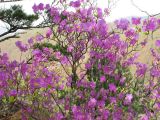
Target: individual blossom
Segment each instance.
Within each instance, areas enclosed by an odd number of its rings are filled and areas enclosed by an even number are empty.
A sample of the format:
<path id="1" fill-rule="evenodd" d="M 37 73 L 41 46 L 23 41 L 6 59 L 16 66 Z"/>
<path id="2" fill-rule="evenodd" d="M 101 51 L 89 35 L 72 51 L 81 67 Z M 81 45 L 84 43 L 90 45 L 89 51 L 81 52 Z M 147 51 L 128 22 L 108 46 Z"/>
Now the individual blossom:
<path id="1" fill-rule="evenodd" d="M 24 63 L 23 62 L 19 68 L 21 70 L 19 70 L 23 76 L 23 77 L 26 76 L 27 71 L 29 67 L 28 68 L 28 64 Z"/>
<path id="2" fill-rule="evenodd" d="M 109 110 L 106 109 L 102 111 L 102 115 L 104 120 L 107 120 L 108 119 L 110 114 Z"/>
<path id="3" fill-rule="evenodd" d="M 95 22 L 85 22 L 87 23 L 83 23 L 80 25 L 84 31 L 86 31 L 91 32 L 95 26 Z"/>
<path id="4" fill-rule="evenodd" d="M 60 0 L 60 3 L 64 4 L 63 3 L 67 1 L 65 0 Z"/>
<path id="5" fill-rule="evenodd" d="M 131 37 L 135 36 L 136 32 L 134 29 L 130 29 L 128 30 L 124 33 L 126 37 Z"/>
<path id="6" fill-rule="evenodd" d="M 50 37 L 52 34 L 52 30 L 53 29 L 49 28 L 46 33 L 46 37 L 49 38 L 50 38 Z"/>
<path id="7" fill-rule="evenodd" d="M 145 39 L 140 43 L 142 47 L 145 47 L 147 43 L 147 39 Z"/>
<path id="8" fill-rule="evenodd" d="M 155 59 L 156 61 L 160 61 L 160 54 L 156 52 L 152 47 L 150 50 L 152 55 Z"/>
<path id="9" fill-rule="evenodd" d="M 33 42 L 33 38 L 29 38 L 28 41 L 29 44 L 32 45 L 34 41 Z"/>
<path id="10" fill-rule="evenodd" d="M 61 18 L 59 14 L 55 15 L 53 18 L 53 22 L 57 24 L 61 21 Z"/>
<path id="11" fill-rule="evenodd" d="M 124 85 L 125 81 L 126 81 L 126 77 L 122 77 L 121 79 L 120 77 L 120 84 L 123 85 Z"/>
<path id="12" fill-rule="evenodd" d="M 112 103 L 116 103 L 117 102 L 116 97 L 109 97 L 110 102 Z"/>
<path id="13" fill-rule="evenodd" d="M 0 90 L 0 98 L 4 96 L 4 91 L 2 90 Z"/>
<path id="14" fill-rule="evenodd" d="M 44 38 L 44 36 L 39 34 L 39 35 L 36 36 L 36 40 L 38 41 L 42 41 Z"/>
<path id="15" fill-rule="evenodd" d="M 155 108 L 158 110 L 160 110 L 160 102 L 156 102 L 158 103 L 155 103 Z"/>
<path id="16" fill-rule="evenodd" d="M 51 49 L 47 48 L 49 47 L 44 47 L 43 49 L 43 53 L 48 56 L 52 55 L 51 54 Z"/>
<path id="17" fill-rule="evenodd" d="M 97 31 L 96 32 L 100 33 L 98 34 L 103 36 L 107 35 L 108 27 L 108 25 L 107 25 L 105 20 L 103 19 L 99 19 L 101 20 L 98 20 L 96 28 Z"/>
<path id="18" fill-rule="evenodd" d="M 78 107 L 75 105 L 74 104 L 71 108 L 71 109 L 73 113 L 74 114 L 78 113 Z"/>
<path id="19" fill-rule="evenodd" d="M 155 45 L 158 47 L 160 47 L 160 40 L 156 40 Z"/>
<path id="20" fill-rule="evenodd" d="M 37 5 L 35 3 L 32 8 L 35 14 L 36 13 L 37 13 L 39 9 Z"/>
<path id="21" fill-rule="evenodd" d="M 58 113 L 56 113 L 55 117 L 54 115 L 54 120 L 63 120 L 64 119 L 64 115 L 60 112 Z"/>
<path id="22" fill-rule="evenodd" d="M 110 10 L 107 8 L 105 8 L 104 11 L 105 14 L 108 15 L 110 14 Z"/>
<path id="23" fill-rule="evenodd" d="M 49 10 L 50 8 L 50 4 L 46 4 L 45 7 L 45 9 Z"/>
<path id="24" fill-rule="evenodd" d="M 86 63 L 85 66 L 86 69 L 91 69 L 92 68 L 92 64 L 90 63 Z"/>
<path id="25" fill-rule="evenodd" d="M 137 76 L 144 76 L 147 70 L 147 65 L 142 63 L 138 63 L 140 62 L 136 63 L 137 71 L 136 69 Z"/>
<path id="26" fill-rule="evenodd" d="M 124 97 L 125 96 L 123 92 L 122 92 L 118 94 L 118 99 L 122 100 Z"/>
<path id="27" fill-rule="evenodd" d="M 0 86 L 3 86 L 5 82 L 8 78 L 8 76 L 6 72 L 0 71 Z M 1 70 L 1 69 L 0 68 L 0 70 Z"/>
<path id="28" fill-rule="evenodd" d="M 12 90 L 9 92 L 10 96 L 16 96 L 17 94 L 17 90 Z"/>
<path id="29" fill-rule="evenodd" d="M 97 102 L 97 106 L 100 107 L 105 107 L 105 101 L 104 100 L 100 100 L 98 101 Z"/>
<path id="30" fill-rule="evenodd" d="M 125 101 L 124 99 L 124 104 L 127 105 L 131 104 L 133 97 L 133 95 L 131 94 L 126 94 Z"/>
<path id="31" fill-rule="evenodd" d="M 96 83 L 94 81 L 90 81 L 92 82 L 89 82 L 89 85 L 91 89 L 94 89 L 96 87 Z"/>
<path id="32" fill-rule="evenodd" d="M 97 8 L 97 15 L 100 19 L 101 18 L 103 17 L 103 13 L 101 8 Z"/>
<path id="33" fill-rule="evenodd" d="M 160 77 L 160 69 L 156 67 L 152 67 L 150 71 L 151 76 L 156 77 Z"/>
<path id="34" fill-rule="evenodd" d="M 42 52 L 40 51 L 42 50 L 36 49 L 32 51 L 32 54 L 35 56 L 41 56 Z"/>
<path id="35" fill-rule="evenodd" d="M 105 65 L 103 69 L 104 73 L 108 75 L 111 75 L 113 72 L 115 68 L 115 66 L 113 65 Z"/>
<path id="36" fill-rule="evenodd" d="M 105 76 L 101 76 L 100 79 L 101 84 L 102 83 L 106 81 L 106 80 Z"/>
<path id="37" fill-rule="evenodd" d="M 31 79 L 30 81 L 30 85 L 31 89 L 40 88 L 46 88 L 47 84 L 45 80 L 46 79 L 41 78 L 37 78 L 35 79 Z"/>
<path id="38" fill-rule="evenodd" d="M 116 92 L 117 89 L 114 83 L 110 83 L 109 86 L 109 90 L 112 92 Z"/>
<path id="39" fill-rule="evenodd" d="M 118 28 L 123 30 L 127 30 L 129 26 L 129 21 L 126 19 L 119 19 L 121 20 L 116 20 L 115 23 L 117 27 Z"/>
<path id="40" fill-rule="evenodd" d="M 28 48 L 27 44 L 24 44 L 20 41 L 18 41 L 15 43 L 16 45 L 20 50 L 20 51 L 25 52 L 29 49 Z"/>
<path id="41" fill-rule="evenodd" d="M 143 30 L 146 31 L 154 31 L 157 27 L 157 22 L 155 18 L 151 18 L 148 20 L 144 20 L 143 25 Z"/>
<path id="42" fill-rule="evenodd" d="M 41 3 L 38 5 L 38 9 L 42 11 L 43 9 L 44 11 L 44 5 L 45 4 Z"/>
<path id="43" fill-rule="evenodd" d="M 74 47 L 72 46 L 68 46 L 67 50 L 68 52 L 72 52 L 74 49 Z"/>
<path id="44" fill-rule="evenodd" d="M 132 20 L 132 24 L 137 25 L 139 25 L 141 22 L 141 18 L 139 17 L 133 17 Z"/>
<path id="45" fill-rule="evenodd" d="M 139 57 L 139 53 L 135 53 L 134 55 L 129 58 L 123 63 L 123 67 L 126 67 L 134 64 L 136 59 Z"/>
<path id="46" fill-rule="evenodd" d="M 123 109 L 119 107 L 115 107 L 115 109 L 114 107 L 115 111 L 113 111 L 112 116 L 113 116 L 113 120 L 122 120 L 123 116 Z"/>
<path id="47" fill-rule="evenodd" d="M 75 8 L 76 8 L 80 7 L 81 3 L 80 5 L 80 1 L 71 1 L 70 4 L 70 6 L 74 7 Z"/>
<path id="48" fill-rule="evenodd" d="M 89 103 L 88 101 L 88 106 L 92 108 L 96 106 L 97 102 L 98 101 L 94 98 L 90 98 Z"/>
<path id="49" fill-rule="evenodd" d="M 141 120 L 149 120 L 149 117 L 145 114 L 146 115 L 142 115 L 140 119 Z"/>
<path id="50" fill-rule="evenodd" d="M 137 39 L 136 38 L 132 38 L 130 42 L 130 43 L 132 46 L 136 44 L 137 43 Z"/>

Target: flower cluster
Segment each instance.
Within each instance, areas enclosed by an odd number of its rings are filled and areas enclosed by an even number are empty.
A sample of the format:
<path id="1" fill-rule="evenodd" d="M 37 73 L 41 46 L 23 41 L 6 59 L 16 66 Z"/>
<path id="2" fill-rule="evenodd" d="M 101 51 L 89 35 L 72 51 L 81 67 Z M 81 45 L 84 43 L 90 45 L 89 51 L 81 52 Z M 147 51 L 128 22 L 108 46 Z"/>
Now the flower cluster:
<path id="1" fill-rule="evenodd" d="M 35 13 L 47 12 L 49 21 L 51 26 L 46 33 L 29 39 L 27 44 L 23 44 L 20 41 L 16 42 L 16 46 L 23 52 L 31 49 L 31 58 L 28 60 L 19 62 L 17 61 L 10 61 L 7 54 L 0 54 L 0 99 L 4 105 L 18 103 L 22 112 L 22 119 L 27 119 L 32 118 L 37 119 L 60 120 L 105 120 L 109 119 L 118 120 L 125 119 L 132 120 L 139 117 L 142 120 L 147 120 L 158 117 L 160 110 L 160 103 L 159 99 L 160 93 L 159 85 L 160 69 L 159 63 L 160 59 L 160 55 L 155 49 L 151 49 L 151 54 L 153 59 L 153 63 L 151 66 L 140 62 L 137 59 L 139 55 L 136 51 L 138 47 L 142 47 L 140 39 L 140 33 L 144 33 L 145 37 L 149 39 L 148 35 L 158 29 L 158 19 L 151 18 L 142 21 L 141 18 L 132 18 L 132 22 L 126 19 L 122 19 L 115 21 L 115 25 L 113 30 L 110 29 L 110 25 L 105 21 L 105 11 L 92 5 L 86 6 L 89 0 L 79 0 L 68 3 L 64 0 L 61 0 L 57 6 L 45 5 L 41 3 L 32 7 Z M 67 10 L 66 6 L 71 6 L 75 10 L 71 11 Z M 136 68 L 135 73 L 131 70 L 131 66 Z M 156 46 L 159 47 L 159 40 L 156 41 Z M 62 5 L 62 8 L 57 7 Z M 138 26 L 142 23 L 142 26 Z"/>

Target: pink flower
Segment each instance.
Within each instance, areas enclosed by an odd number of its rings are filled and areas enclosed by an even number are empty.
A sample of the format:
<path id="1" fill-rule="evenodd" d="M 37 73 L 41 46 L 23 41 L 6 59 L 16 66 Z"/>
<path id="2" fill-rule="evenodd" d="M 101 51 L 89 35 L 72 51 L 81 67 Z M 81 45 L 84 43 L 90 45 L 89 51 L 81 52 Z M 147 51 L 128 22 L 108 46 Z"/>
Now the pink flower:
<path id="1" fill-rule="evenodd" d="M 80 1 L 74 1 L 76 2 L 72 1 L 70 2 L 70 6 L 77 8 L 80 7 L 81 3 L 80 5 Z"/>
<path id="2" fill-rule="evenodd" d="M 97 8 L 98 17 L 101 18 L 103 17 L 102 9 L 101 8 Z"/>
<path id="3" fill-rule="evenodd" d="M 117 27 L 118 28 L 123 30 L 127 30 L 129 26 L 129 21 L 126 19 L 119 19 L 121 20 L 116 20 L 115 23 Z"/>
<path id="4" fill-rule="evenodd" d="M 156 45 L 158 47 L 160 47 L 160 40 L 156 40 L 155 46 Z"/>
<path id="5" fill-rule="evenodd" d="M 32 8 L 34 12 L 35 13 L 39 11 L 37 10 L 39 10 L 37 5 L 35 3 L 34 6 Z"/>
<path id="6" fill-rule="evenodd" d="M 106 15 L 109 15 L 110 13 L 109 9 L 107 8 L 105 8 L 104 11 Z"/>
<path id="7" fill-rule="evenodd" d="M 85 66 L 86 69 L 91 69 L 92 66 L 91 63 L 86 63 Z"/>
<path id="8" fill-rule="evenodd" d="M 116 103 L 117 101 L 116 102 L 116 97 L 111 97 L 109 98 L 111 103 Z"/>
<path id="9" fill-rule="evenodd" d="M 38 41 L 42 41 L 44 38 L 44 36 L 43 36 L 39 34 L 39 35 L 36 36 L 36 40 Z"/>
<path id="10" fill-rule="evenodd" d="M 125 101 L 124 99 L 124 104 L 128 105 L 132 102 L 133 96 L 132 94 L 126 94 Z"/>
<path id="11" fill-rule="evenodd" d="M 136 69 L 137 76 L 144 76 L 147 70 L 147 65 L 142 63 L 136 63 L 137 71 Z"/>
<path id="12" fill-rule="evenodd" d="M 133 17 L 132 20 L 132 24 L 137 25 L 139 25 L 141 22 L 141 18 L 139 18 Z"/>
<path id="13" fill-rule="evenodd" d="M 109 116 L 109 110 L 104 110 L 102 113 L 102 115 L 104 120 L 108 120 Z"/>
<path id="14" fill-rule="evenodd" d="M 2 90 L 0 90 L 0 97 L 3 97 L 4 95 L 4 91 Z"/>
<path id="15" fill-rule="evenodd" d="M 17 91 L 15 90 L 11 90 L 10 93 L 11 96 L 16 96 L 17 95 Z"/>
<path id="16" fill-rule="evenodd" d="M 156 67 L 152 67 L 154 68 L 151 68 L 150 72 L 151 76 L 158 77 L 160 77 L 160 69 Z"/>
<path id="17" fill-rule="evenodd" d="M 29 49 L 28 48 L 27 44 L 22 44 L 22 42 L 20 41 L 18 41 L 15 43 L 16 45 L 20 50 L 20 51 L 25 52 Z"/>
<path id="18" fill-rule="evenodd" d="M 111 75 L 113 72 L 114 68 L 111 68 L 115 66 L 113 66 L 105 65 L 103 69 L 104 73 L 108 75 Z"/>
<path id="19" fill-rule="evenodd" d="M 42 3 L 41 2 L 38 6 L 39 10 L 44 10 L 44 4 Z"/>
<path id="20" fill-rule="evenodd" d="M 69 46 L 67 49 L 68 52 L 72 52 L 74 48 L 73 46 Z"/>
<path id="21" fill-rule="evenodd" d="M 106 80 L 105 76 L 101 76 L 100 79 L 101 84 L 102 83 L 106 81 Z"/>
<path id="22" fill-rule="evenodd" d="M 50 9 L 50 5 L 48 4 L 46 4 L 45 9 L 49 10 Z"/>
<path id="23" fill-rule="evenodd" d="M 126 37 L 132 37 L 136 35 L 136 31 L 134 29 L 130 29 L 126 31 L 125 34 Z"/>
<path id="24" fill-rule="evenodd" d="M 47 39 L 48 37 L 49 39 L 52 34 L 52 29 L 50 27 L 47 31 L 46 35 Z"/>
<path id="25" fill-rule="evenodd" d="M 146 114 L 144 115 L 139 119 L 142 120 L 149 120 L 149 118 Z"/>
<path id="26" fill-rule="evenodd" d="M 110 83 L 109 86 L 109 90 L 112 92 L 116 92 L 116 88 L 117 89 L 115 85 L 113 84 L 115 83 Z"/>
<path id="27" fill-rule="evenodd" d="M 29 44 L 33 44 L 33 38 L 29 38 L 28 41 Z"/>
<path id="28" fill-rule="evenodd" d="M 126 77 L 122 77 L 121 79 L 120 77 L 120 84 L 123 85 L 125 83 L 126 79 Z"/>
<path id="29" fill-rule="evenodd" d="M 155 18 L 151 18 L 148 20 L 144 20 L 143 25 L 143 30 L 146 31 L 154 31 L 157 27 L 157 22 Z"/>
<path id="30" fill-rule="evenodd" d="M 96 87 L 96 83 L 92 81 L 91 80 L 90 85 L 91 89 L 94 89 Z"/>
<path id="31" fill-rule="evenodd" d="M 89 103 L 88 101 L 88 106 L 93 108 L 94 107 L 96 106 L 97 100 L 94 98 L 90 98 Z"/>

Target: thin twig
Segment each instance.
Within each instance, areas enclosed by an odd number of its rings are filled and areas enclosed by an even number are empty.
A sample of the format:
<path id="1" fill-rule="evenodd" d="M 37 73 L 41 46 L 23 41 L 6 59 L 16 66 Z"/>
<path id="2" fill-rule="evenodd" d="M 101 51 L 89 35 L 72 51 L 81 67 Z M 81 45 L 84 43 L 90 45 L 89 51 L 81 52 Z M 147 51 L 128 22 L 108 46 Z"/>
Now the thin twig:
<path id="1" fill-rule="evenodd" d="M 140 11 L 144 13 L 148 16 L 150 17 L 154 17 L 160 15 L 160 13 L 152 14 L 151 15 L 148 11 L 142 10 L 138 5 L 137 6 L 133 0 L 131 0 L 131 4 L 135 7 Z"/>

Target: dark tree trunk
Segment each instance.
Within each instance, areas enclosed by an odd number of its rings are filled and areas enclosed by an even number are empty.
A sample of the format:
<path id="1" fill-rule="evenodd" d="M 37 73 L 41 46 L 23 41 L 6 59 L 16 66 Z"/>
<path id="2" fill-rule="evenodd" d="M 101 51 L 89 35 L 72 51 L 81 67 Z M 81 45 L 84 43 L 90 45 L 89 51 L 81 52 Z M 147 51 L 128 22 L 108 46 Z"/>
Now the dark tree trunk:
<path id="1" fill-rule="evenodd" d="M 8 31 L 1 34 L 0 33 L 0 37 L 2 37 L 10 33 L 13 33 L 17 31 L 19 29 L 12 29 L 8 30 Z"/>

